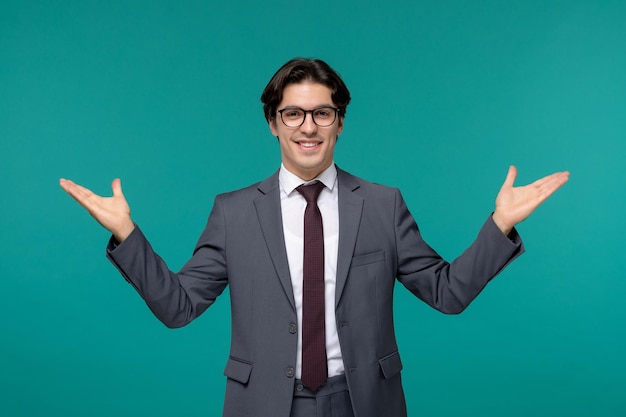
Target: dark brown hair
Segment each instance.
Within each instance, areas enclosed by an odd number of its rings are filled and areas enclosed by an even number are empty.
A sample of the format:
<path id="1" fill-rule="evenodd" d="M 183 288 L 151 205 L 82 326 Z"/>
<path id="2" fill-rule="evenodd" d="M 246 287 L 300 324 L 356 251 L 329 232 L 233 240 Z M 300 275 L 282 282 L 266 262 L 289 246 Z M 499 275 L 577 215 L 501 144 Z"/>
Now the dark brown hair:
<path id="1" fill-rule="evenodd" d="M 265 117 L 268 122 L 274 119 L 277 109 L 278 104 L 282 101 L 284 89 L 289 85 L 308 81 L 324 85 L 331 90 L 331 97 L 334 103 L 339 109 L 340 117 L 344 117 L 346 113 L 351 97 L 348 89 L 339 75 L 326 63 L 320 59 L 296 58 L 284 64 L 273 76 L 265 88 L 261 96 Z"/>

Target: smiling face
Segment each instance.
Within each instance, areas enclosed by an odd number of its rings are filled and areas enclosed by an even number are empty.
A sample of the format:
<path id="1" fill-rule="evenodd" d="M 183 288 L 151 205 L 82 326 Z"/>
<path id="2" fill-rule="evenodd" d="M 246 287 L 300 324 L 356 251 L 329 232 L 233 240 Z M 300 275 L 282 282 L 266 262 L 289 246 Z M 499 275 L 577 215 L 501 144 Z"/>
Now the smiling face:
<path id="1" fill-rule="evenodd" d="M 286 169 L 306 181 L 314 179 L 322 172 L 332 164 L 337 137 L 343 130 L 343 116 L 339 113 L 334 123 L 326 127 L 319 127 L 313 121 L 311 113 L 307 113 L 304 123 L 299 128 L 290 128 L 284 125 L 278 113 L 269 122 L 269 126 L 273 135 L 279 138 L 282 161 Z M 309 110 L 321 107 L 336 107 L 331 98 L 332 91 L 322 84 L 309 82 L 290 84 L 284 88 L 282 100 L 277 107 L 279 110 L 288 107 L 298 107 L 305 110 Z"/>

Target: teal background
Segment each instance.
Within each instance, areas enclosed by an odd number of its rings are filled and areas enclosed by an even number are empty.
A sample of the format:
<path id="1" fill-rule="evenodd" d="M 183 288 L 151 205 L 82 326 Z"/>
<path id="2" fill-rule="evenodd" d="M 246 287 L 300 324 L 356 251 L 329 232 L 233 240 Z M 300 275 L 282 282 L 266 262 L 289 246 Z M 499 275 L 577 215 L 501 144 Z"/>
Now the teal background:
<path id="1" fill-rule="evenodd" d="M 490 211 L 509 164 L 518 166 L 520 185 L 557 170 L 571 170 L 571 181 L 519 227 L 528 252 L 505 270 L 461 316 L 444 316 L 398 288 L 396 303 L 397 325 L 409 411 L 412 416 L 626 416 L 626 282 L 623 249 L 625 196 L 624 175 L 626 123 L 626 1 L 335 1 L 244 1 L 53 1 L 0 2 L 0 171 L 2 179 L 0 261 L 0 414 L 4 416 L 121 416 L 220 415 L 225 383 L 222 373 L 229 347 L 229 304 L 225 295 L 201 318 L 181 330 L 166 330 L 103 256 L 108 234 L 58 187 L 58 177 L 70 178 L 108 196 L 112 179 L 120 176 L 135 219 L 173 270 L 184 264 L 203 228 L 215 195 L 264 179 L 279 167 L 279 149 L 264 120 L 258 96 L 275 70 L 291 56 L 316 56 L 327 61 L 342 74 L 353 95 L 335 161 L 343 168 L 374 181 L 400 187 L 428 242 L 450 260 L 468 246 Z"/>

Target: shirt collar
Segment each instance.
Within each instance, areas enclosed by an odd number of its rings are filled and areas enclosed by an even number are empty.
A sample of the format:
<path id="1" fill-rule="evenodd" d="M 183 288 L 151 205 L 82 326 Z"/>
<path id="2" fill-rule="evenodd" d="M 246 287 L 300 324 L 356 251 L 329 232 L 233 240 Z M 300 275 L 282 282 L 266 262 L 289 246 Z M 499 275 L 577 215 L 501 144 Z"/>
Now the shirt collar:
<path id="1" fill-rule="evenodd" d="M 328 189 L 332 191 L 336 183 L 337 171 L 335 164 L 333 163 L 317 177 L 310 181 L 305 181 L 294 174 L 287 170 L 285 166 L 281 162 L 281 167 L 279 173 L 279 182 L 280 186 L 287 195 L 291 194 L 297 187 L 303 184 L 308 184 L 317 181 L 322 182 Z"/>

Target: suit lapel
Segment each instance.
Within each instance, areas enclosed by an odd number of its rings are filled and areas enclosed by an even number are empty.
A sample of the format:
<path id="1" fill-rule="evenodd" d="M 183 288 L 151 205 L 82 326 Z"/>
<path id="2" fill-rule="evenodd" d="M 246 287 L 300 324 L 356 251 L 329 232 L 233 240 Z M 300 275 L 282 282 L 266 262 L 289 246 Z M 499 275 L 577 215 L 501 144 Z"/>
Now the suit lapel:
<path id="1" fill-rule="evenodd" d="M 295 312 L 295 304 L 285 245 L 283 230 L 280 200 L 280 191 L 278 181 L 278 172 L 266 180 L 259 184 L 258 189 L 261 194 L 254 202 L 256 209 L 259 223 L 276 272 L 286 295 Z"/>
<path id="2" fill-rule="evenodd" d="M 338 198 L 339 220 L 339 236 L 336 286 L 335 307 L 339 304 L 346 282 L 356 242 L 361 216 L 364 198 L 353 192 L 360 187 L 355 178 L 341 169 L 337 168 L 338 174 Z"/>
<path id="3" fill-rule="evenodd" d="M 258 185 L 260 195 L 254 201 L 260 226 L 275 269 L 284 291 L 295 312 L 295 303 L 284 239 L 280 201 L 280 191 L 278 181 L 278 173 L 275 174 Z M 337 167 L 338 176 L 339 235 L 335 305 L 338 305 L 344 290 L 357 238 L 363 204 L 363 198 L 353 192 L 360 187 L 355 178 Z"/>

